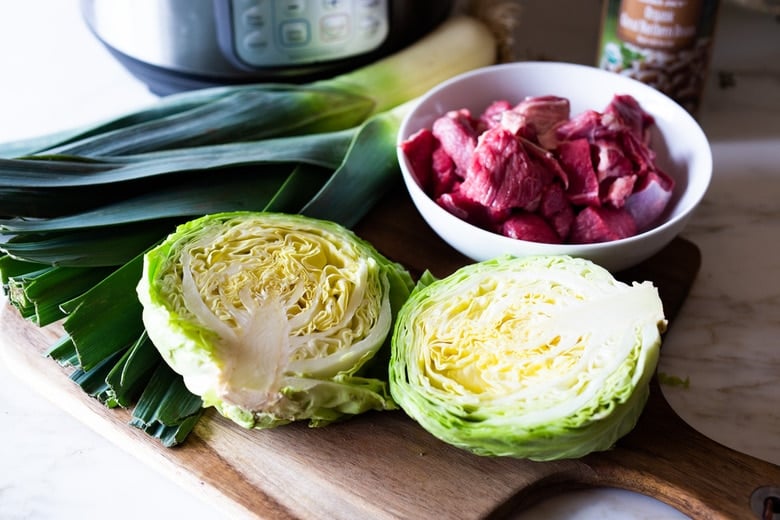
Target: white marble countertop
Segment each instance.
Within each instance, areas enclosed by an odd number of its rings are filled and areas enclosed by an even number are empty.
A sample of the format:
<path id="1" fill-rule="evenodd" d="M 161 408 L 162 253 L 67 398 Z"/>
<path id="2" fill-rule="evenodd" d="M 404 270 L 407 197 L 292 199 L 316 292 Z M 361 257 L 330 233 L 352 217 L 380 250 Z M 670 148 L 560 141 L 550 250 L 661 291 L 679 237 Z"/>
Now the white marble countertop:
<path id="1" fill-rule="evenodd" d="M 714 180 L 705 201 L 683 235 L 699 246 L 704 263 L 687 302 L 664 344 L 660 371 L 690 379 L 689 388 L 664 387 L 665 395 L 681 417 L 705 435 L 725 445 L 780 465 L 780 216 L 780 24 L 774 18 L 725 4 L 721 12 L 714 56 L 700 120 L 711 141 L 714 157 Z M 225 518 L 225 513 L 115 446 L 32 391 L 4 366 L 0 366 L 0 516 L 1 520 L 111 518 L 116 520 L 173 515 L 193 520 Z M 30 0 L 0 3 L 0 142 L 77 126 L 147 104 L 155 98 L 108 55 L 81 22 L 77 0 Z M 526 518 L 637 518 L 684 518 L 657 500 L 626 492 L 596 490 L 569 494 L 522 516 Z M 725 89 L 718 80 L 726 74 L 734 84 Z"/>

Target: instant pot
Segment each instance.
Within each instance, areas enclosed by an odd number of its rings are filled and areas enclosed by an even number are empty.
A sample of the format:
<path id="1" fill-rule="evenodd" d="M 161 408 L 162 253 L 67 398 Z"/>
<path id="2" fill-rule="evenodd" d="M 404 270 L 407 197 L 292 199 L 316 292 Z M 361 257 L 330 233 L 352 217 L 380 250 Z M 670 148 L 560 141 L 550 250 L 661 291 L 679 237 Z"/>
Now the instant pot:
<path id="1" fill-rule="evenodd" d="M 81 0 L 82 15 L 92 32 L 129 71 L 159 95 L 209 86 L 256 82 L 306 82 L 354 69 L 412 43 L 430 31 L 450 14 L 453 1 L 345 0 Z"/>

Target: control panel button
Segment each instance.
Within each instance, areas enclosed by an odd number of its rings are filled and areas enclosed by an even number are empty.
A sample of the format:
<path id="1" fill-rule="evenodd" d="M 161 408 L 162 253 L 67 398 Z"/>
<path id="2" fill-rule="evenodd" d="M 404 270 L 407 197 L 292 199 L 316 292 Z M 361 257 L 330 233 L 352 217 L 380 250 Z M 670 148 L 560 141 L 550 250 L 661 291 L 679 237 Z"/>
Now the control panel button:
<path id="1" fill-rule="evenodd" d="M 324 16 L 321 20 L 320 28 L 323 41 L 332 42 L 338 40 L 343 40 L 348 37 L 350 28 L 348 15 L 344 14 L 335 14 Z"/>
<path id="2" fill-rule="evenodd" d="M 287 21 L 282 23 L 280 28 L 281 40 L 281 44 L 285 46 L 297 46 L 306 44 L 310 38 L 310 33 L 308 24 L 304 21 Z"/>
<path id="3" fill-rule="evenodd" d="M 243 17 L 245 22 L 247 26 L 254 27 L 260 27 L 266 25 L 267 23 L 266 17 L 267 15 L 263 9 L 258 6 L 252 6 L 244 11 Z"/>
<path id="4" fill-rule="evenodd" d="M 259 30 L 255 30 L 246 34 L 243 41 L 246 47 L 255 50 L 265 51 L 269 47 L 270 43 L 269 39 L 266 35 L 264 31 Z"/>
<path id="5" fill-rule="evenodd" d="M 342 9 L 346 7 L 347 1 L 345 0 L 321 0 L 323 9 L 325 11 L 332 11 Z"/>
<path id="6" fill-rule="evenodd" d="M 230 32 L 236 58 L 250 67 L 287 66 L 301 65 L 362 55 L 377 49 L 387 40 L 390 29 L 389 0 L 224 0 L 231 3 Z"/>
<path id="7" fill-rule="evenodd" d="M 371 37 L 377 34 L 381 29 L 381 20 L 373 16 L 364 16 L 359 19 L 358 25 L 358 29 L 363 37 Z"/>
<path id="8" fill-rule="evenodd" d="M 281 0 L 281 6 L 280 13 L 285 16 L 292 17 L 298 17 L 303 15 L 306 10 L 306 0 Z"/>

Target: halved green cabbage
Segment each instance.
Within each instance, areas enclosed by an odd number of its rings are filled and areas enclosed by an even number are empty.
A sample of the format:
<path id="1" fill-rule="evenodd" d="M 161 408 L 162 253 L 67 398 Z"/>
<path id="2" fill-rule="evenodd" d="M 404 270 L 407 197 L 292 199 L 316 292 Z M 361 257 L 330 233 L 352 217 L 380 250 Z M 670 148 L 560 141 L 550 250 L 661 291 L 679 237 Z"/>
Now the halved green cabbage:
<path id="1" fill-rule="evenodd" d="M 369 244 L 339 224 L 302 216 L 274 213 L 234 212 L 209 215 L 183 224 L 162 243 L 144 256 L 143 275 L 136 291 L 143 306 L 143 320 L 150 338 L 170 366 L 182 376 L 188 390 L 203 398 L 204 406 L 214 406 L 220 413 L 247 428 L 268 428 L 298 420 L 308 420 L 313 427 L 372 409 L 397 409 L 387 389 L 387 362 L 393 318 L 414 285 L 407 270 L 383 257 Z M 386 343 L 385 356 L 376 356 Z"/>
<path id="2" fill-rule="evenodd" d="M 393 336 L 390 369 L 390 393 L 404 411 L 438 439 L 478 454 L 545 460 L 580 457 L 590 452 L 607 449 L 635 426 L 649 394 L 649 382 L 655 370 L 666 322 L 657 289 L 649 282 L 628 285 L 615 280 L 608 271 L 586 260 L 562 256 L 519 258 L 505 257 L 466 266 L 440 281 L 425 275 L 398 315 Z"/>

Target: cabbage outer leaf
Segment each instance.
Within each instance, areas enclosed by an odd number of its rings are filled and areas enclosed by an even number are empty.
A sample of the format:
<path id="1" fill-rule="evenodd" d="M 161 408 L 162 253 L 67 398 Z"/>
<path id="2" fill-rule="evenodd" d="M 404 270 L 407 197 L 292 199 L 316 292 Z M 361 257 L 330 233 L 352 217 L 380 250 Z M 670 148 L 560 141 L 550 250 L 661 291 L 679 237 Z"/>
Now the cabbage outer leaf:
<path id="1" fill-rule="evenodd" d="M 655 370 L 666 322 L 657 289 L 649 282 L 628 285 L 614 279 L 608 271 L 588 261 L 564 256 L 505 257 L 466 266 L 440 281 L 425 275 L 399 313 L 394 330 L 390 366 L 390 390 L 395 401 L 420 425 L 441 440 L 480 455 L 505 456 L 542 460 L 580 457 L 590 452 L 608 449 L 635 426 L 649 394 L 649 382 Z"/>
<path id="2" fill-rule="evenodd" d="M 143 306 L 143 320 L 149 336 L 168 364 L 182 376 L 187 388 L 225 416 L 246 427 L 268 428 L 302 419 L 317 427 L 371 409 L 396 409 L 387 387 L 387 353 L 383 362 L 375 360 L 385 344 L 388 352 L 393 319 L 414 285 L 407 270 L 383 257 L 370 245 L 339 224 L 297 215 L 250 212 L 232 212 L 208 215 L 181 225 L 165 241 L 145 254 L 143 275 L 136 291 Z"/>

